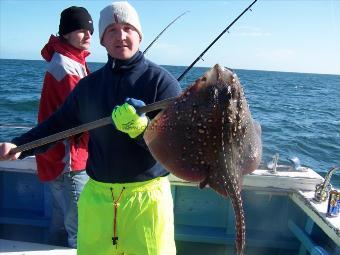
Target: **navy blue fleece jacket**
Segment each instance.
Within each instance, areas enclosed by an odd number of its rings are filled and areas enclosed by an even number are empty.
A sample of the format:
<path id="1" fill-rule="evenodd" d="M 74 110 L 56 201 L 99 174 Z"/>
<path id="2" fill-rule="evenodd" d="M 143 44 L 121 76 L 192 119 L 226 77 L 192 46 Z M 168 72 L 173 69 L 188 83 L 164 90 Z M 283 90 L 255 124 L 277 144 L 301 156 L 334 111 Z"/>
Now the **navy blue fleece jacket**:
<path id="1" fill-rule="evenodd" d="M 141 100 L 148 104 L 171 97 L 178 96 L 181 91 L 178 81 L 163 68 L 145 59 L 141 52 L 137 52 L 131 59 L 123 61 L 109 58 L 107 63 L 102 68 L 80 80 L 76 87 L 63 104 L 51 117 L 36 127 L 19 137 L 12 140 L 14 144 L 19 145 L 92 121 L 109 116 L 115 106 L 123 104 L 128 97 Z M 145 181 L 168 174 L 166 170 L 153 158 L 141 137 L 133 140 L 126 134 L 116 130 L 113 125 L 108 125 L 90 131 L 89 148 L 89 156 L 86 168 L 88 174 L 93 180 L 109 183 L 119 183 Z M 44 146 L 22 153 L 21 158 L 45 151 L 49 146 Z"/>

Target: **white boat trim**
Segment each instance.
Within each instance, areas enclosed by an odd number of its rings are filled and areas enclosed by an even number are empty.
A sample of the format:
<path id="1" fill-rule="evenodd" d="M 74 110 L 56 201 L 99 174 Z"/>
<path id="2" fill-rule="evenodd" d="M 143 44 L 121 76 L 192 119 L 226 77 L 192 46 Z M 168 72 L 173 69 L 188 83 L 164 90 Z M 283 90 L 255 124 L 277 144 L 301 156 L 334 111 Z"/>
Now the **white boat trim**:
<path id="1" fill-rule="evenodd" d="M 28 242 L 15 241 L 11 240 L 0 239 L 0 254 L 3 255 L 76 255 L 77 251 L 74 249 L 64 247 L 48 245 L 44 244 Z"/>
<path id="2" fill-rule="evenodd" d="M 246 189 L 262 188 L 267 190 L 278 191 L 292 191 L 296 190 L 307 191 L 314 191 L 316 185 L 322 183 L 324 180 L 324 178 L 311 169 L 307 168 L 306 167 L 306 171 L 279 171 L 275 173 L 271 173 L 269 170 L 258 169 L 251 173 L 243 177 L 243 188 Z M 170 174 L 170 181 L 175 184 L 180 185 L 190 185 L 195 186 L 198 184 L 188 182 L 174 176 Z"/>
<path id="3" fill-rule="evenodd" d="M 314 191 L 316 185 L 322 183 L 324 180 L 324 178 L 310 168 L 304 168 L 304 171 L 283 171 L 281 170 L 274 173 L 268 170 L 262 169 L 258 169 L 250 174 L 244 176 L 243 181 L 244 189 L 261 188 L 268 188 L 274 190 L 289 190 Z M 10 171 L 36 174 L 36 165 L 35 158 L 33 155 L 32 157 L 28 157 L 22 160 L 8 161 L 4 161 L 0 162 L 0 171 Z M 180 185 L 189 185 L 196 186 L 197 184 L 188 182 L 174 176 L 170 174 L 170 180 L 173 184 Z"/>
<path id="4" fill-rule="evenodd" d="M 35 158 L 33 155 L 32 157 L 28 157 L 22 160 L 4 161 L 0 161 L 0 171 L 9 171 L 27 173 L 32 173 L 36 174 L 36 168 L 37 170 Z"/>

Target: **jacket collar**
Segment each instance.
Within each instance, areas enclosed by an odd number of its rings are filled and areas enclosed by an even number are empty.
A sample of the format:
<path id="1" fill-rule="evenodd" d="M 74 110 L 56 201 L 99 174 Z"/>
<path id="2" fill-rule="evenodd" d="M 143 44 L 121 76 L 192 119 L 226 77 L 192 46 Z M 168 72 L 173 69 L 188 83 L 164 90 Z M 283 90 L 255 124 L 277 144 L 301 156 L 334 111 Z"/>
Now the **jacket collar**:
<path id="1" fill-rule="evenodd" d="M 43 48 L 41 52 L 42 57 L 48 62 L 50 62 L 52 58 L 54 53 L 57 52 L 74 60 L 84 65 L 85 65 L 85 59 L 89 54 L 90 56 L 90 52 L 83 50 L 78 49 L 69 44 L 65 41 L 60 39 L 60 38 L 53 35 L 51 35 L 48 42 Z"/>
<path id="2" fill-rule="evenodd" d="M 108 55 L 108 61 L 107 63 L 110 68 L 111 69 L 115 72 L 117 72 L 131 69 L 137 65 L 144 60 L 144 56 L 142 52 L 141 51 L 137 51 L 134 56 L 127 60 L 124 60 L 116 59 Z"/>

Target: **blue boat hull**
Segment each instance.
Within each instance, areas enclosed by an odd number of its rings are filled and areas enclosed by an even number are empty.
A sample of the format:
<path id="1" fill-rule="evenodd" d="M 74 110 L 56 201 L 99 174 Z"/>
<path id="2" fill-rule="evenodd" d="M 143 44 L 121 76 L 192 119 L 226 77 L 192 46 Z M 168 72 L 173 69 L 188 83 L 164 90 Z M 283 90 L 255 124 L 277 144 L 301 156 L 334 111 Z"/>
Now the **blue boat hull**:
<path id="1" fill-rule="evenodd" d="M 312 254 L 336 254 L 340 251 L 336 244 L 291 198 L 290 191 L 246 186 L 243 191 L 244 206 L 246 221 L 246 254 L 256 254 L 267 255 L 280 254 L 307 254 L 317 251 Z M 230 201 L 218 195 L 208 188 L 200 190 L 195 185 L 173 181 L 172 190 L 174 201 L 175 223 L 175 232 L 178 254 L 190 254 L 201 255 L 212 254 L 216 255 L 223 254 L 234 254 L 235 238 L 235 232 L 234 213 Z M 36 174 L 11 171 L 0 171 L 0 239 L 6 239 L 44 243 L 51 216 L 51 196 L 46 184 L 39 182 Z"/>

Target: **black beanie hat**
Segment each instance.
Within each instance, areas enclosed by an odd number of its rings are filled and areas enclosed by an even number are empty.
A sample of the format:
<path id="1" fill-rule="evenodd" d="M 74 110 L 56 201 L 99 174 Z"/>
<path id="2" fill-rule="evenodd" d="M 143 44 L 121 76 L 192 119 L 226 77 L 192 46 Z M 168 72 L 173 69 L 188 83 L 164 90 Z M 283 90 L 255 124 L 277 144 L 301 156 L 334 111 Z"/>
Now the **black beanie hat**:
<path id="1" fill-rule="evenodd" d="M 82 29 L 86 29 L 90 31 L 92 35 L 94 30 L 93 26 L 93 22 L 91 17 L 87 10 L 83 7 L 71 6 L 61 12 L 59 28 L 59 35 L 64 35 L 77 30 Z"/>

